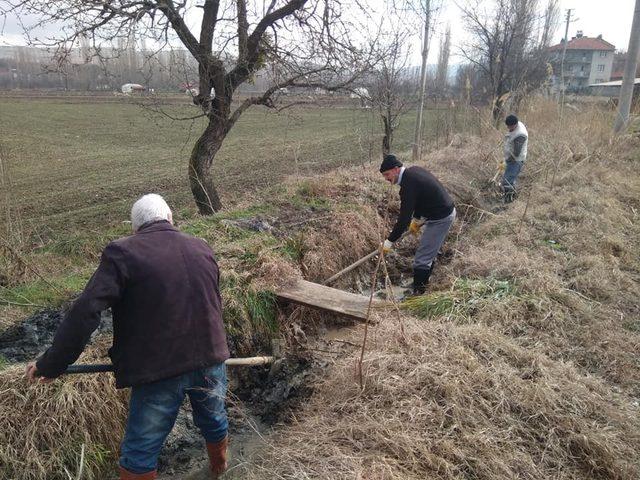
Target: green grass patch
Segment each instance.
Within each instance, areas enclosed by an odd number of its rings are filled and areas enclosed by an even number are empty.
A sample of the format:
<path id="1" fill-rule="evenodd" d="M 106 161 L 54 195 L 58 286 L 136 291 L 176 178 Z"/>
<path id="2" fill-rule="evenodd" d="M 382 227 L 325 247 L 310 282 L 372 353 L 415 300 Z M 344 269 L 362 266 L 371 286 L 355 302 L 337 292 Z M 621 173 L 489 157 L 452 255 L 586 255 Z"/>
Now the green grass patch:
<path id="1" fill-rule="evenodd" d="M 298 262 L 302 261 L 306 253 L 307 249 L 304 239 L 304 234 L 300 232 L 290 237 L 287 237 L 279 251 L 285 258 Z"/>
<path id="2" fill-rule="evenodd" d="M 36 253 L 51 253 L 67 257 L 76 257 L 99 256 L 101 252 L 108 243 L 118 238 L 128 235 L 132 233 L 130 224 L 126 223 L 116 224 L 99 231 L 84 230 L 80 232 L 68 233 L 58 235 L 50 240 L 48 244 L 35 250 Z"/>
<path id="3" fill-rule="evenodd" d="M 556 240 L 550 239 L 545 239 L 543 242 L 544 245 L 552 249 L 553 250 L 560 252 L 564 252 L 569 251 L 567 247 Z"/>
<path id="4" fill-rule="evenodd" d="M 6 287 L 0 288 L 0 303 L 16 304 L 25 306 L 48 307 L 58 307 L 64 303 L 72 294 L 83 290 L 89 278 L 89 275 L 79 274 L 74 274 L 65 277 L 53 278 L 48 282 L 41 280 L 26 283 L 10 288 Z"/>
<path id="5" fill-rule="evenodd" d="M 250 286 L 247 278 L 231 272 L 225 272 L 221 277 L 221 293 L 223 300 L 223 314 L 226 331 L 231 338 L 233 343 L 245 353 L 255 351 L 256 347 L 263 350 L 270 339 L 277 335 L 278 329 L 276 298 L 273 292 L 261 290 L 256 290 Z"/>
<path id="6" fill-rule="evenodd" d="M 329 199 L 325 197 L 308 196 L 296 194 L 290 200 L 291 205 L 297 208 L 310 209 L 316 211 L 323 211 L 331 209 L 331 203 Z"/>
<path id="7" fill-rule="evenodd" d="M 179 229 L 183 232 L 201 238 L 213 244 L 220 245 L 237 242 L 241 242 L 249 238 L 266 234 L 266 232 L 261 232 L 232 223 L 238 220 L 257 218 L 262 215 L 275 214 L 275 207 L 268 205 L 255 205 L 257 206 L 244 209 L 231 210 L 218 213 L 209 217 L 198 217 L 179 223 Z"/>
<path id="8" fill-rule="evenodd" d="M 500 301 L 509 296 L 518 294 L 516 286 L 506 280 L 486 279 L 466 279 L 462 278 L 456 280 L 450 290 L 433 292 L 420 296 L 412 297 L 402 302 L 401 306 L 415 315 L 424 318 L 432 318 L 447 315 L 465 316 L 473 309 L 486 302 L 493 302 Z"/>
<path id="9" fill-rule="evenodd" d="M 626 330 L 637 333 L 640 333 L 640 320 L 632 320 L 624 323 L 623 326 Z"/>

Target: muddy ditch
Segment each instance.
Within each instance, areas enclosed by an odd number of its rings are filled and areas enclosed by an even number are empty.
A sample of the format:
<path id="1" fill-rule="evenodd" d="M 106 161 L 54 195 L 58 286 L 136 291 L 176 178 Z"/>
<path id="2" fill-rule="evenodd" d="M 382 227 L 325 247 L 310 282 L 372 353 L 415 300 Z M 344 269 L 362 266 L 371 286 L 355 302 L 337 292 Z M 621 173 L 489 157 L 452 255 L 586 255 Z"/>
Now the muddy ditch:
<path id="1" fill-rule="evenodd" d="M 332 341 L 316 340 L 310 335 L 303 338 L 299 335 L 292 335 L 281 357 L 272 366 L 258 367 L 234 367 L 228 369 L 230 385 L 228 407 L 231 442 L 230 448 L 231 472 L 224 478 L 243 478 L 242 473 L 250 456 L 264 446 L 264 438 L 273 428 L 288 422 L 299 405 L 312 394 L 315 377 L 323 374 L 329 361 L 326 355 L 314 355 L 312 351 L 331 352 L 333 356 L 342 354 L 349 344 Z M 193 422 L 189 403 L 186 399 L 180 411 L 174 428 L 168 438 L 159 459 L 159 471 L 161 478 L 206 478 L 207 457 L 203 439 Z M 64 315 L 63 310 L 44 310 L 34 314 L 0 333 L 0 354 L 7 363 L 21 363 L 34 360 L 48 348 Z M 105 311 L 101 323 L 89 343 L 94 343 L 98 338 L 112 335 L 112 320 L 110 312 Z M 296 307 L 283 306 L 280 316 L 300 319 L 307 314 Z M 328 328 L 317 321 L 317 314 L 315 318 L 315 330 L 320 333 Z M 294 323 L 288 323 L 290 329 L 295 330 Z M 233 352 L 239 350 L 234 345 L 230 345 Z M 334 349 L 330 344 L 337 345 Z"/>

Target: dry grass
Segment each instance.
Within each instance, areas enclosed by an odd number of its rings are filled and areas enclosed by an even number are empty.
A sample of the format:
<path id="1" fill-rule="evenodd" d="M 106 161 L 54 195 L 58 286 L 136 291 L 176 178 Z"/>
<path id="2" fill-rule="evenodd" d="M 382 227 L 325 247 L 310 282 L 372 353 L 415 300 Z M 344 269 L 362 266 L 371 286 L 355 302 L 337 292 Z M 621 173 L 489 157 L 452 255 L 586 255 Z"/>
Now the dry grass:
<path id="1" fill-rule="evenodd" d="M 376 333 L 378 340 L 366 357 L 366 383 L 364 391 L 360 391 L 353 366 L 354 358 L 346 358 L 338 362 L 316 388 L 317 393 L 297 417 L 299 421 L 274 437 L 249 478 L 461 479 L 583 479 L 587 478 L 634 479 L 640 475 L 640 465 L 637 452 L 640 447 L 638 409 L 623 396 L 613 394 L 604 382 L 582 375 L 570 365 L 552 361 L 543 354 L 517 346 L 512 340 L 481 325 L 460 326 L 421 322 L 404 318 L 406 340 L 401 338 L 396 323 L 385 318 Z"/>
<path id="2" fill-rule="evenodd" d="M 0 477 L 13 480 L 74 480 L 82 468 L 82 479 L 105 479 L 114 468 L 113 457 L 117 451 L 121 439 L 126 411 L 126 393 L 116 391 L 112 375 L 82 375 L 70 376 L 49 384 L 27 384 L 24 378 L 24 365 L 14 365 L 0 371 L 0 470 Z M 83 357 L 85 361 L 104 359 L 105 344 L 90 349 Z"/>
<path id="3" fill-rule="evenodd" d="M 533 347 L 553 358 L 573 360 L 587 372 L 598 374 L 636 396 L 640 395 L 637 353 L 640 343 L 637 301 L 640 297 L 639 274 L 640 229 L 636 209 L 640 195 L 640 182 L 633 159 L 638 147 L 636 140 L 626 140 L 610 145 L 604 133 L 611 127 L 598 110 L 588 111 L 561 130 L 548 110 L 532 109 L 532 156 L 524 171 L 523 192 L 519 201 L 497 216 L 492 216 L 467 231 L 457 245 L 459 254 L 446 269 L 451 281 L 458 277 L 477 279 L 490 278 L 509 281 L 517 285 L 522 295 L 499 302 L 491 302 L 474 312 L 472 320 L 513 336 L 523 346 Z"/>
<path id="4" fill-rule="evenodd" d="M 377 214 L 374 209 L 365 205 L 359 211 L 335 212 L 331 219 L 322 229 L 309 232 L 304 238 L 306 253 L 302 261 L 307 273 L 307 277 L 312 281 L 322 282 L 340 270 L 374 250 L 381 240 Z"/>
<path id="5" fill-rule="evenodd" d="M 359 390 L 353 358 L 340 360 L 320 383 L 310 404 L 297 417 L 298 421 L 270 440 L 271 447 L 253 467 L 250 478 L 475 479 L 597 479 L 634 479 L 640 477 L 640 444 L 638 351 L 640 346 L 639 230 L 637 213 L 640 184 L 633 158 L 640 145 L 632 138 L 609 144 L 610 118 L 605 112 L 587 108 L 562 125 L 551 103 L 537 102 L 521 113 L 531 132 L 530 158 L 521 177 L 523 190 L 520 200 L 503 210 L 490 183 L 495 171 L 497 132 L 428 154 L 428 165 L 456 195 L 458 207 L 468 205 L 448 243 L 454 257 L 439 265 L 434 293 L 408 303 L 414 312 L 431 320 L 404 319 L 406 340 L 400 338 L 392 316 L 384 318 L 366 358 L 367 379 L 364 391 Z"/>

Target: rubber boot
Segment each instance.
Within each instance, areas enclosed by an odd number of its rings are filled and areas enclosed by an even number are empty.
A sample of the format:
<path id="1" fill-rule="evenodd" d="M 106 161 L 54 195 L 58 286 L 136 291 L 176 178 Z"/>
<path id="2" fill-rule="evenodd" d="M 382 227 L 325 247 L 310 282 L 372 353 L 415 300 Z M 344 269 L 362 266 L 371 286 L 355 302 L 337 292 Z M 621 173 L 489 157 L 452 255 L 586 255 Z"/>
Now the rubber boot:
<path id="1" fill-rule="evenodd" d="M 210 468 L 213 479 L 218 479 L 227 468 L 227 453 L 228 437 L 225 437 L 224 439 L 216 443 L 207 443 L 206 445 L 210 463 Z"/>
<path id="2" fill-rule="evenodd" d="M 148 472 L 142 474 L 138 474 L 132 473 L 120 466 L 119 468 L 120 474 L 120 480 L 155 480 L 157 476 L 157 472 L 156 470 Z"/>
<path id="3" fill-rule="evenodd" d="M 416 296 L 424 294 L 431 274 L 432 266 L 428 269 L 414 269 L 413 276 L 413 295 Z"/>
<path id="4" fill-rule="evenodd" d="M 517 195 L 516 191 L 513 189 L 506 189 L 504 195 L 503 199 L 505 204 L 511 203 L 516 199 Z"/>

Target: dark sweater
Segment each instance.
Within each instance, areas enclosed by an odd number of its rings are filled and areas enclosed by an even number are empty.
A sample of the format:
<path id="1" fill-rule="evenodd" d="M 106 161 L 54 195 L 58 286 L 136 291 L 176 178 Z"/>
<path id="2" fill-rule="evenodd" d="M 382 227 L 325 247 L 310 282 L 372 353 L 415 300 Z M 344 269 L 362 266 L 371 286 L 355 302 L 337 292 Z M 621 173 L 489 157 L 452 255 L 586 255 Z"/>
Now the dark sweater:
<path id="1" fill-rule="evenodd" d="M 221 298 L 219 292 L 219 270 L 213 253 L 205 241 L 181 233 L 165 220 L 144 226 L 135 234 L 112 242 L 104 249 L 100 264 L 81 295 L 73 305 L 56 332 L 53 344 L 36 363 L 40 375 L 51 378 L 62 374 L 67 366 L 76 360 L 100 321 L 100 312 L 111 307 L 113 312 L 113 347 L 108 351 L 115 368 L 116 383 L 119 388 L 157 381 L 222 362 L 229 357 L 222 317 Z"/>
<path id="2" fill-rule="evenodd" d="M 426 169 L 416 166 L 405 168 L 400 185 L 400 194 L 401 204 L 400 213 L 394 228 L 388 237 L 389 241 L 394 242 L 398 240 L 408 227 L 412 217 L 430 220 L 436 220 L 444 218 L 451 214 L 454 208 L 454 203 L 442 184 Z"/>

